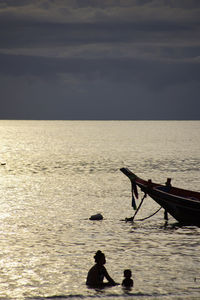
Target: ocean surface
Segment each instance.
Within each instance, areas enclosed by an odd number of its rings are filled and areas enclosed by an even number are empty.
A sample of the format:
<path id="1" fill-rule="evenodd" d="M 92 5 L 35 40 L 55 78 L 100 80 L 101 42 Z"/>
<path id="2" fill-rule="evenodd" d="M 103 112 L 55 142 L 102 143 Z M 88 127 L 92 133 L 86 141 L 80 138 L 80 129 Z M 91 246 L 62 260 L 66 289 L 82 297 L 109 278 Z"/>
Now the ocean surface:
<path id="1" fill-rule="evenodd" d="M 0 120 L 0 299 L 139 299 L 143 300 L 156 299 L 167 300 L 200 299 L 200 228 L 192 226 L 179 227 L 171 216 L 168 226 L 164 227 L 163 210 L 144 222 L 137 221 L 133 224 L 124 220 L 134 214 L 131 204 L 131 188 L 129 179 L 120 172 L 120 167 L 128 167 L 140 177 L 158 182 L 165 183 L 167 177 L 171 177 L 174 186 L 200 191 L 200 121 L 16 121 Z M 134 281 L 134 289 L 126 291 L 120 285 L 100 290 L 86 288 L 85 282 L 88 270 L 94 263 L 93 255 L 100 249 L 105 253 L 107 261 L 106 267 L 113 280 L 122 283 L 124 269 L 131 268 Z M 152 199 L 146 197 L 136 219 L 145 218 L 160 208 Z M 105 218 L 101 221 L 90 221 L 89 216 L 100 212 Z M 140 191 L 138 203 L 143 196 Z"/>

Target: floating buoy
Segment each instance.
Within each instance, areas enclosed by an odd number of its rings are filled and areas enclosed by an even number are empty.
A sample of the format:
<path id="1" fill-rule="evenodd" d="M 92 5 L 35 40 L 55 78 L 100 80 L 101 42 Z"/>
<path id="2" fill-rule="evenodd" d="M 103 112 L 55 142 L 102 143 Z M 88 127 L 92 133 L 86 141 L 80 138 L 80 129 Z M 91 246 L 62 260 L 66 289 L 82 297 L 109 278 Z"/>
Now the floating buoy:
<path id="1" fill-rule="evenodd" d="M 93 215 L 88 219 L 91 220 L 102 220 L 103 218 L 103 216 L 99 213 L 94 215 Z"/>

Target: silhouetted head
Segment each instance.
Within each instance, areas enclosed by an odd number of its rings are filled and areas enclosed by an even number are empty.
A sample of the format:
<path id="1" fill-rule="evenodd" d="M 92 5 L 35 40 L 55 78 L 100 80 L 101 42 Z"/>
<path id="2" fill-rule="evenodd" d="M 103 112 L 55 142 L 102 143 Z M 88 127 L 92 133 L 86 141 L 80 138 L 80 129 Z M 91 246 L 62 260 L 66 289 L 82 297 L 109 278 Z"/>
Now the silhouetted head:
<path id="1" fill-rule="evenodd" d="M 167 184 L 165 185 L 171 187 L 171 178 L 167 178 L 167 180 L 165 184 Z"/>
<path id="2" fill-rule="evenodd" d="M 125 270 L 124 271 L 124 277 L 127 278 L 131 278 L 132 274 L 131 270 L 127 269 Z"/>
<path id="3" fill-rule="evenodd" d="M 99 250 L 98 250 L 95 255 L 94 258 L 96 263 L 99 264 L 103 265 L 107 262 L 106 261 L 104 253 L 103 253 Z"/>

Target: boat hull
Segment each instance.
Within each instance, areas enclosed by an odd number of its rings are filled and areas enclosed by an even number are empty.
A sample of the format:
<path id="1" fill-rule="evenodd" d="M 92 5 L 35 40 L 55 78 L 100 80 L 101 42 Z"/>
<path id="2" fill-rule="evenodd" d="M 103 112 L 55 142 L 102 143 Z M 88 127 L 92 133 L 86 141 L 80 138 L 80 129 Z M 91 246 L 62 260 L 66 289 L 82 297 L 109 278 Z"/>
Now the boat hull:
<path id="1" fill-rule="evenodd" d="M 186 225 L 200 225 L 200 203 L 195 202 L 190 200 L 179 197 L 173 196 L 170 194 L 153 190 L 147 194 L 161 206 L 172 216 L 180 223 Z"/>
<path id="2" fill-rule="evenodd" d="M 132 183 L 136 184 L 142 191 L 148 195 L 162 207 L 168 213 L 180 223 L 186 225 L 195 225 L 200 226 L 200 193 L 192 191 L 182 189 L 170 186 L 163 185 L 151 182 L 152 181 L 146 181 L 138 177 L 128 169 L 122 168 L 121 171 L 127 176 L 128 176 Z"/>

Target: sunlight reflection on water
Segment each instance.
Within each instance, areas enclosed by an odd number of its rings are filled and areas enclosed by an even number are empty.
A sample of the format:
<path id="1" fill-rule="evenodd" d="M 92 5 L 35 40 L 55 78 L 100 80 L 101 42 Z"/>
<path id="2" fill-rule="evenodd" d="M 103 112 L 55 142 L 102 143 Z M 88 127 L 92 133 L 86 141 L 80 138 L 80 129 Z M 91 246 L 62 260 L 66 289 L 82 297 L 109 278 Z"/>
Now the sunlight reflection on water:
<path id="1" fill-rule="evenodd" d="M 200 122 L 116 122 L 24 121 L 0 121 L 1 161 L 6 163 L 0 166 L 1 175 L 0 179 L 1 205 L 0 219 L 1 237 L 0 266 L 1 270 L 0 283 L 0 297 L 19 299 L 32 299 L 59 296 L 63 298 L 94 298 L 125 299 L 130 296 L 145 299 L 194 299 L 200 295 L 199 258 L 200 245 L 199 243 L 200 229 L 195 227 L 164 227 L 162 211 L 146 222 L 126 223 L 122 220 L 133 214 L 130 201 L 130 184 L 127 178 L 119 172 L 120 167 L 127 166 L 145 179 L 151 178 L 156 181 L 164 182 L 170 176 L 174 185 L 195 190 L 199 190 L 200 142 Z M 94 252 L 99 249 L 105 252 L 107 259 L 107 268 L 112 277 L 118 282 L 122 281 L 124 268 L 132 269 L 135 285 L 131 292 L 125 293 L 120 286 L 100 291 L 89 290 L 85 285 L 85 279 L 89 268 L 93 263 Z M 147 197 L 138 217 L 146 217 L 158 208 L 157 204 Z M 98 212 L 104 215 L 103 221 L 93 222 L 87 220 L 91 215 Z M 170 218 L 170 223 L 174 224 L 174 220 Z"/>

